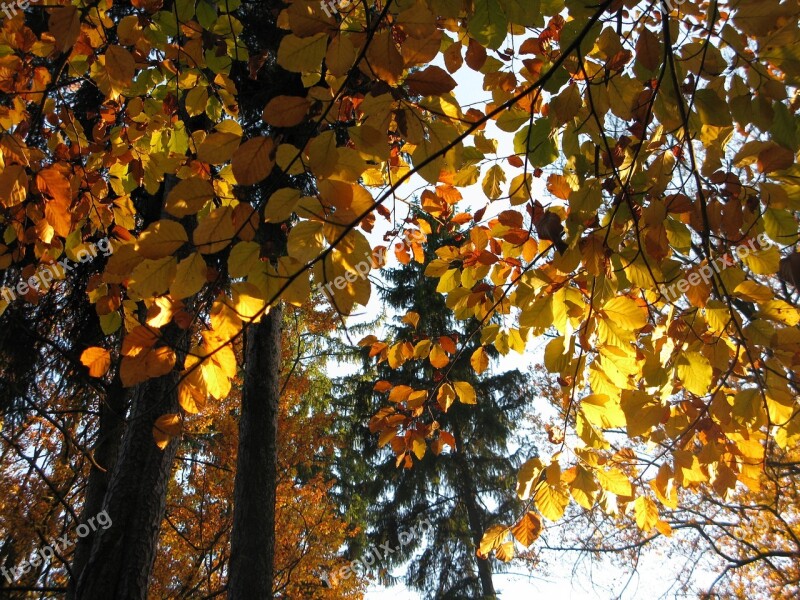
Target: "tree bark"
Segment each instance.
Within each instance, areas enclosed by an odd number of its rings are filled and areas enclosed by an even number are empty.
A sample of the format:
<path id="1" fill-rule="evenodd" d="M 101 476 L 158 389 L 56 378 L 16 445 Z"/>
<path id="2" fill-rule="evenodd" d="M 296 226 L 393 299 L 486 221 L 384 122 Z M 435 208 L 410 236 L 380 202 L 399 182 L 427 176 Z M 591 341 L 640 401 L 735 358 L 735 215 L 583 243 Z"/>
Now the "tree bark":
<path id="1" fill-rule="evenodd" d="M 457 447 L 454 454 L 461 480 L 461 485 L 459 491 L 460 499 L 464 502 L 467 512 L 470 531 L 476 548 L 480 547 L 480 543 L 483 536 L 485 524 L 478 502 L 478 495 L 466 457 L 464 456 L 461 436 L 456 432 L 455 436 Z M 496 600 L 496 594 L 493 584 L 491 564 L 489 560 L 475 555 L 482 594 L 482 600 Z"/>
<path id="2" fill-rule="evenodd" d="M 234 496 L 234 512 L 229 571 L 228 596 L 229 600 L 265 600 L 273 597 L 275 530 L 275 511 L 277 476 L 278 403 L 280 392 L 281 336 L 282 312 L 280 306 L 274 306 L 259 324 L 250 327 L 246 335 L 245 364 L 245 377 L 239 428 L 239 439 Z"/>
<path id="3" fill-rule="evenodd" d="M 117 460 L 110 478 L 103 508 L 108 513 L 111 523 L 108 529 L 98 528 L 88 561 L 79 578 L 75 596 L 78 600 L 146 600 L 148 583 L 155 556 L 160 527 L 165 509 L 168 484 L 179 441 L 173 439 L 163 451 L 156 446 L 152 433 L 155 420 L 163 414 L 178 411 L 177 395 L 178 373 L 174 373 L 148 381 L 134 388 L 131 412 Z"/>
<path id="4" fill-rule="evenodd" d="M 89 473 L 83 509 L 80 521 L 82 525 L 101 512 L 119 450 L 124 429 L 124 416 L 126 408 L 126 392 L 122 387 L 118 377 L 109 389 L 107 401 L 101 400 L 99 408 L 98 439 L 93 449 L 94 461 L 102 470 L 93 464 Z M 75 600 L 77 583 L 89 559 L 96 534 L 92 531 L 91 535 L 77 539 L 72 565 L 72 577 L 69 582 L 66 596 L 66 600 Z"/>
<path id="5" fill-rule="evenodd" d="M 99 528 L 94 532 L 88 557 L 76 555 L 76 563 L 79 559 L 85 562 L 75 574 L 77 582 L 69 600 L 146 600 L 149 580 L 156 554 L 160 528 L 165 512 L 169 481 L 179 442 L 173 438 L 164 450 L 158 448 L 153 437 L 153 427 L 157 418 L 165 414 L 179 412 L 178 393 L 179 373 L 174 370 L 169 374 L 144 382 L 132 388 L 130 410 L 121 441 L 116 443 L 118 447 L 112 471 L 106 482 L 101 510 L 89 515 L 89 502 L 96 503 L 96 489 L 88 499 L 83 518 L 89 518 L 105 510 L 111 523 L 107 529 Z M 150 197 L 154 219 L 167 217 L 163 210 L 164 200 L 179 179 L 167 174 L 160 195 Z M 178 348 L 186 333 L 172 323 L 162 330 L 164 342 L 174 348 Z M 114 406 L 124 402 L 124 389 L 116 388 L 120 395 Z M 180 365 L 184 358 L 179 351 L 177 359 Z"/>

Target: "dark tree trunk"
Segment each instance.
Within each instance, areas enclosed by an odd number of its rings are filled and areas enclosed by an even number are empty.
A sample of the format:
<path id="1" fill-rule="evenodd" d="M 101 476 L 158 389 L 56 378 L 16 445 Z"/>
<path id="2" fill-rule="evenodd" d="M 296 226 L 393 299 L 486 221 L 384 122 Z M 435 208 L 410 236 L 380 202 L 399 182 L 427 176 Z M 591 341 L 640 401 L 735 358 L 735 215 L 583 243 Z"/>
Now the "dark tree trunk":
<path id="1" fill-rule="evenodd" d="M 178 412 L 178 393 L 179 373 L 175 370 L 167 375 L 146 381 L 134 387 L 130 393 L 130 409 L 121 440 L 115 444 L 118 448 L 112 469 L 105 482 L 98 482 L 98 487 L 105 488 L 102 507 L 93 514 L 106 511 L 111 523 L 107 529 L 98 528 L 93 535 L 90 551 L 79 559 L 85 562 L 75 574 L 77 581 L 70 600 L 146 600 L 149 580 L 156 553 L 160 528 L 164 516 L 169 481 L 179 442 L 174 438 L 164 450 L 158 449 L 153 436 L 153 427 L 157 418 L 165 414 Z M 153 221 L 167 216 L 163 211 L 164 199 L 179 180 L 169 174 L 165 179 L 161 194 L 147 198 L 143 208 L 149 209 Z M 162 329 L 163 341 L 177 349 L 186 334 L 174 324 Z M 91 518 L 89 502 L 96 503 L 99 490 L 89 490 L 83 518 Z M 113 406 L 124 403 L 124 390 L 117 388 L 120 397 L 110 402 Z M 184 357 L 178 352 L 177 362 L 182 365 Z M 112 453 L 114 449 L 108 448 L 105 452 Z"/>
<path id="2" fill-rule="evenodd" d="M 126 409 L 126 392 L 122 387 L 119 379 L 115 379 L 114 384 L 108 390 L 107 401 L 100 401 L 97 440 L 93 450 L 94 461 L 101 469 L 93 464 L 89 473 L 83 510 L 80 521 L 83 525 L 102 511 L 103 502 L 107 492 L 112 472 L 118 455 L 124 429 L 124 417 Z M 93 531 L 90 535 L 78 539 L 72 563 L 72 577 L 69 582 L 66 599 L 75 600 L 77 582 L 88 561 L 96 534 Z"/>
<path id="3" fill-rule="evenodd" d="M 250 327 L 246 335 L 245 364 L 245 378 L 239 427 L 239 441 L 234 496 L 234 513 L 229 571 L 228 596 L 229 600 L 265 600 L 273 597 L 272 590 L 274 567 L 275 525 L 275 510 L 277 475 L 278 402 L 280 393 L 281 333 L 282 310 L 277 305 L 256 325 Z"/>
<path id="4" fill-rule="evenodd" d="M 465 505 L 467 511 L 469 526 L 475 546 L 479 547 L 484 532 L 485 524 L 478 501 L 478 495 L 470 469 L 469 465 L 464 455 L 461 436 L 457 432 L 455 436 L 457 448 L 454 456 L 461 480 L 461 485 L 458 491 L 460 499 Z M 496 594 L 493 584 L 491 564 L 488 558 L 481 558 L 474 554 L 477 565 L 482 594 L 481 600 L 496 600 Z"/>
<path id="5" fill-rule="evenodd" d="M 164 413 L 177 412 L 177 395 L 178 373 L 174 373 L 142 383 L 133 390 L 132 408 L 117 460 L 110 478 L 103 508 L 107 512 L 112 523 L 108 529 L 98 528 L 88 561 L 79 579 L 75 596 L 78 600 L 146 600 L 150 574 L 155 557 L 159 532 L 165 509 L 168 485 L 178 442 L 173 439 L 163 451 L 155 445 L 152 430 L 155 420 Z"/>

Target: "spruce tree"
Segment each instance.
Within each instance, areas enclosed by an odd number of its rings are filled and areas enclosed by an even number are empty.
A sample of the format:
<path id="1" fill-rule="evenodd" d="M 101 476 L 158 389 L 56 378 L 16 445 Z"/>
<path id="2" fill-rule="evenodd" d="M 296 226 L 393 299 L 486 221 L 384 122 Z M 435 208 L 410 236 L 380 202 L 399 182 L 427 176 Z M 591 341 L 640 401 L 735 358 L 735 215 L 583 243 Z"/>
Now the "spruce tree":
<path id="1" fill-rule="evenodd" d="M 392 384 L 423 388 L 442 374 L 429 363 L 409 362 L 394 371 L 384 362 L 376 365 L 363 347 L 357 353 L 362 365 L 358 374 L 340 378 L 334 387 L 340 394 L 333 400 L 342 418 L 342 427 L 349 428 L 353 441 L 347 454 L 340 457 L 339 477 L 341 498 L 353 517 L 359 519 L 365 531 L 359 546 L 348 549 L 353 560 L 368 556 L 373 545 L 383 557 L 372 567 L 383 584 L 390 585 L 398 582 L 388 571 L 408 562 L 404 583 L 429 598 L 450 599 L 495 598 L 492 572 L 500 565 L 477 557 L 475 552 L 486 527 L 518 507 L 512 477 L 518 465 L 514 437 L 529 395 L 527 378 L 517 370 L 477 376 L 470 365 L 470 357 L 480 341 L 468 337 L 477 323 L 455 321 L 441 294 L 436 292 L 436 281 L 424 275 L 424 265 L 413 261 L 385 272 L 380 294 L 388 310 L 404 311 L 395 315 L 386 333 L 395 342 L 447 336 L 467 345 L 448 367 L 451 379 L 470 382 L 477 392 L 477 405 L 454 404 L 447 413 L 439 411 L 434 416 L 441 429 L 452 433 L 457 445 L 437 456 L 429 450 L 410 470 L 396 465 L 395 455 L 388 446 L 380 447 L 376 435 L 370 432 L 366 422 L 386 403 L 385 396 L 372 391 L 376 380 L 387 380 Z M 434 257 L 435 249 L 449 242 L 450 232 L 435 232 L 429 236 L 425 264 Z M 410 310 L 420 315 L 416 328 L 400 320 Z M 418 533 L 408 543 L 408 531 Z M 395 552 L 379 551 L 387 545 Z"/>

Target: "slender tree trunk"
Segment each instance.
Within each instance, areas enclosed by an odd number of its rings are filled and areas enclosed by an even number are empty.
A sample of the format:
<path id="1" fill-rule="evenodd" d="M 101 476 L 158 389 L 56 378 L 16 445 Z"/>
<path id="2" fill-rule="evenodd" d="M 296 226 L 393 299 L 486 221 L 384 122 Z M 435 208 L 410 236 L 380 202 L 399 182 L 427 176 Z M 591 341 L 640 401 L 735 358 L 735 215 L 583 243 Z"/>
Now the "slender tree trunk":
<path id="1" fill-rule="evenodd" d="M 469 526 L 475 546 L 479 547 L 484 531 L 485 525 L 481 510 L 478 503 L 478 496 L 469 466 L 463 453 L 462 441 L 460 435 L 455 435 L 457 447 L 455 453 L 455 457 L 461 480 L 461 486 L 458 492 L 467 510 Z M 488 559 L 481 558 L 475 555 L 482 592 L 482 600 L 496 600 L 496 594 L 493 583 L 491 564 Z"/>
<path id="2" fill-rule="evenodd" d="M 234 496 L 234 513 L 229 571 L 228 596 L 229 600 L 264 600 L 272 598 L 275 536 L 275 511 L 277 476 L 278 403 L 280 391 L 281 337 L 282 310 L 277 305 L 256 325 L 250 327 L 246 335 L 245 364 L 245 378 L 239 427 L 239 441 Z"/>
<path id="3" fill-rule="evenodd" d="M 78 600 L 146 600 L 150 574 L 155 557 L 159 532 L 165 509 L 168 484 L 178 444 L 177 440 L 172 440 L 164 450 L 160 450 L 154 442 L 152 430 L 156 417 L 169 412 L 177 412 L 177 395 L 178 373 L 174 373 L 145 382 L 134 388 L 131 413 L 117 460 L 109 482 L 103 508 L 108 513 L 111 523 L 108 529 L 98 528 L 88 561 L 79 579 L 75 596 Z"/>
<path id="4" fill-rule="evenodd" d="M 88 477 L 86 494 L 80 522 L 84 524 L 102 511 L 103 502 L 109 486 L 111 476 L 118 455 L 124 429 L 125 400 L 126 394 L 118 378 L 109 389 L 107 402 L 101 400 L 99 410 L 98 439 L 93 451 L 94 461 L 102 470 L 93 464 Z M 72 577 L 69 583 L 66 598 L 72 600 L 76 599 L 76 588 L 78 580 L 89 559 L 93 542 L 97 534 L 93 533 L 77 540 L 72 565 Z"/>

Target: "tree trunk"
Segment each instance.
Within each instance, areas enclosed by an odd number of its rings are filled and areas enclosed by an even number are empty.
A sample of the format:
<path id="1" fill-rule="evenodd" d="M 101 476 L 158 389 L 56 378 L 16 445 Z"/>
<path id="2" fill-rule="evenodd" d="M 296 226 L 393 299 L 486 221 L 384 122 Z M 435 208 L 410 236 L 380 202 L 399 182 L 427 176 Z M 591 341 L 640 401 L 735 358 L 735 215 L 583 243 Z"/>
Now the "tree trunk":
<path id="1" fill-rule="evenodd" d="M 98 527 L 94 534 L 88 556 L 76 554 L 75 561 L 81 560 L 85 563 L 75 575 L 77 582 L 69 600 L 146 600 L 148 584 L 157 549 L 160 527 L 164 516 L 169 482 L 179 442 L 173 438 L 164 450 L 159 449 L 153 437 L 153 427 L 157 418 L 165 414 L 178 412 L 178 393 L 179 373 L 174 370 L 167 375 L 146 381 L 134 387 L 131 393 L 131 406 L 121 442 L 117 442 L 118 449 L 112 471 L 104 483 L 105 491 L 101 509 L 91 515 L 89 503 L 96 503 L 95 492 L 88 490 L 83 518 L 89 518 L 105 510 L 111 523 L 106 530 Z M 177 176 L 167 175 L 160 195 L 150 197 L 154 219 L 167 217 L 163 211 L 164 199 L 177 183 Z M 163 342 L 177 349 L 186 333 L 173 324 L 162 329 Z M 118 387 L 120 398 L 113 406 L 124 402 L 124 391 Z M 178 364 L 182 364 L 184 357 L 178 352 Z"/>
<path id="2" fill-rule="evenodd" d="M 456 432 L 455 436 L 457 448 L 454 453 L 457 466 L 461 481 L 459 492 L 460 499 L 464 502 L 467 511 L 470 531 L 476 548 L 480 547 L 480 543 L 483 536 L 485 525 L 478 502 L 478 496 L 469 466 L 464 455 L 461 436 Z M 490 560 L 475 556 L 482 593 L 481 600 L 496 600 L 496 594 L 493 584 Z"/>
<path id="3" fill-rule="evenodd" d="M 178 444 L 177 439 L 171 441 L 163 451 L 156 446 L 152 432 L 155 420 L 164 413 L 177 412 L 177 395 L 178 373 L 174 373 L 145 382 L 134 389 L 131 412 L 116 464 L 110 478 L 103 508 L 108 513 L 111 524 L 108 529 L 98 528 L 88 561 L 79 578 L 75 597 L 80 600 L 146 600 L 150 574 L 155 557 L 159 532 L 165 509 L 168 484 Z"/>
<path id="4" fill-rule="evenodd" d="M 107 492 L 111 476 L 118 455 L 124 429 L 124 416 L 126 408 L 126 393 L 117 377 L 109 388 L 106 402 L 101 399 L 99 409 L 100 414 L 97 435 L 98 439 L 93 450 L 94 462 L 105 470 L 102 470 L 93 464 L 89 473 L 85 498 L 80 523 L 85 524 L 102 511 L 103 502 Z M 77 540 L 72 565 L 72 577 L 69 581 L 66 600 L 75 600 L 77 583 L 89 559 L 93 542 L 97 534 L 93 532 Z"/>
<path id="5" fill-rule="evenodd" d="M 281 336 L 282 310 L 277 305 L 256 325 L 251 326 L 246 334 L 245 377 L 239 428 L 239 441 L 234 496 L 234 513 L 229 571 L 228 596 L 229 600 L 263 600 L 272 598 L 275 536 L 275 511 L 277 476 L 278 403 L 280 392 Z"/>

